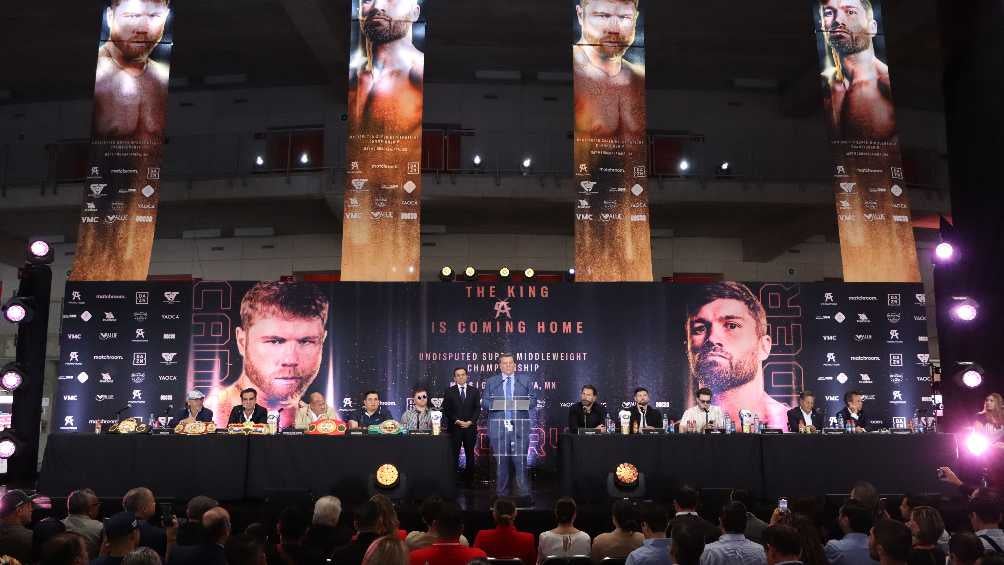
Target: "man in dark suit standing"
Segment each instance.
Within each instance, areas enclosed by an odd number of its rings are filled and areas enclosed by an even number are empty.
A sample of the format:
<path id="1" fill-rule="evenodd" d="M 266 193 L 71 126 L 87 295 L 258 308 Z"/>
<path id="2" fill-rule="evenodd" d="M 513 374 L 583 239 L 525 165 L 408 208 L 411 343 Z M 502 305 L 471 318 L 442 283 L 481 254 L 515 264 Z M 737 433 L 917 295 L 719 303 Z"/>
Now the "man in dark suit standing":
<path id="1" fill-rule="evenodd" d="M 257 404 L 257 391 L 253 388 L 248 388 L 241 391 L 240 395 L 241 401 L 241 405 L 232 407 L 228 420 L 228 425 L 233 424 L 243 424 L 250 422 L 257 424 L 266 424 L 268 416 L 267 410 L 262 406 Z"/>
<path id="2" fill-rule="evenodd" d="M 489 415 L 488 430 L 494 463 L 497 467 L 496 492 L 498 496 L 509 496 L 508 492 L 511 479 L 515 478 L 514 498 L 530 499 L 529 481 L 527 469 L 527 455 L 529 444 L 530 422 L 530 410 L 515 410 L 516 400 L 529 399 L 529 406 L 532 411 L 536 406 L 536 396 L 533 391 L 531 382 L 525 374 L 516 374 L 516 364 L 514 356 L 509 353 L 502 353 L 499 358 L 500 374 L 490 377 L 487 381 L 485 393 L 481 400 Z M 504 402 L 506 408 L 502 410 L 491 410 L 492 404 L 495 400 Z"/>
<path id="3" fill-rule="evenodd" d="M 208 539 L 205 543 L 191 546 L 175 546 L 171 551 L 170 557 L 167 561 L 167 565 L 226 565 L 227 561 L 224 553 L 224 547 L 231 532 L 231 526 L 229 513 L 221 507 L 215 507 L 205 512 L 202 517 L 202 525 L 206 532 Z"/>
<path id="4" fill-rule="evenodd" d="M 638 387 L 634 394 L 635 406 L 631 408 L 630 429 L 631 433 L 638 433 L 642 430 L 648 428 L 652 428 L 663 429 L 663 416 L 661 412 L 649 405 L 650 400 L 648 390 L 643 387 Z"/>
<path id="5" fill-rule="evenodd" d="M 788 432 L 797 433 L 800 429 L 811 427 L 818 431 L 826 426 L 825 416 L 820 409 L 815 408 L 815 397 L 813 392 L 808 390 L 803 390 L 799 395 L 798 404 L 787 412 L 788 428 Z"/>
<path id="6" fill-rule="evenodd" d="M 462 476 L 465 482 L 469 483 L 472 479 L 475 462 L 474 453 L 477 437 L 477 425 L 481 408 L 480 393 L 476 387 L 468 383 L 468 373 L 464 367 L 456 367 L 453 372 L 453 383 L 444 395 L 443 410 L 446 427 L 451 437 L 452 457 L 456 458 L 459 447 L 463 447 L 466 462 Z"/>

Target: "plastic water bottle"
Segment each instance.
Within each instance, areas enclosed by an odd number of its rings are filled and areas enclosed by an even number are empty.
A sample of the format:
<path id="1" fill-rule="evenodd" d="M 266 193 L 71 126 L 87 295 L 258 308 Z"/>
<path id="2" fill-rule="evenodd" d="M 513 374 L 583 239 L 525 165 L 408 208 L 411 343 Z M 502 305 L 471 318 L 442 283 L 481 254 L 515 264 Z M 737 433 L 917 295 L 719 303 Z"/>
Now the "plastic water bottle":
<path id="1" fill-rule="evenodd" d="M 844 419 L 842 414 L 841 414 L 837 416 L 837 427 L 844 429 L 846 429 Z"/>
<path id="2" fill-rule="evenodd" d="M 850 418 L 846 420 L 845 425 L 845 429 L 847 433 L 852 433 L 855 431 L 854 418 Z"/>
<path id="3" fill-rule="evenodd" d="M 730 417 L 727 413 L 725 416 L 725 434 L 734 434 L 734 425 Z"/>
<path id="4" fill-rule="evenodd" d="M 157 421 L 155 417 L 154 413 L 150 413 L 149 416 L 148 425 L 150 429 L 153 429 L 157 427 Z"/>

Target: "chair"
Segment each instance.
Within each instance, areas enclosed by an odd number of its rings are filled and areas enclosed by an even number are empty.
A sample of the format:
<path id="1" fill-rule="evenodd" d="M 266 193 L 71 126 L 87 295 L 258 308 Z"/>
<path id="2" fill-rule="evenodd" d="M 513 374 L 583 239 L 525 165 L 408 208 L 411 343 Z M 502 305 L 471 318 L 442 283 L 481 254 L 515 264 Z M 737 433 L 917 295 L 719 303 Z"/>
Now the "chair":
<path id="1" fill-rule="evenodd" d="M 503 559 L 488 557 L 487 562 L 492 565 L 523 565 L 522 561 L 517 558 Z"/>
<path id="2" fill-rule="evenodd" d="M 601 560 L 601 565 L 625 565 L 626 561 L 626 558 L 620 558 L 606 557 Z"/>
<path id="3" fill-rule="evenodd" d="M 577 555 L 573 556 L 570 556 L 565 559 L 567 559 L 566 563 L 569 565 L 592 565 L 592 560 L 590 556 L 586 555 Z"/>
<path id="4" fill-rule="evenodd" d="M 548 556 L 542 561 L 541 565 L 568 565 L 568 558 L 563 556 Z"/>

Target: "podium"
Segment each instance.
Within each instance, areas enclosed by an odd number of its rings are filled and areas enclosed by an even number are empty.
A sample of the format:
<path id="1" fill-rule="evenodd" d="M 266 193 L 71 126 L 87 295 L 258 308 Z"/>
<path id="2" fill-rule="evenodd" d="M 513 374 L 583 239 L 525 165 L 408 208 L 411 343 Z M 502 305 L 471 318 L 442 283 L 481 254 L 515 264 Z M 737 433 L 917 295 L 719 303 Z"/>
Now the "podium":
<path id="1" fill-rule="evenodd" d="M 515 479 L 518 495 L 529 496 L 529 489 L 527 473 L 527 460 L 531 427 L 530 412 L 532 399 L 528 396 L 518 396 L 507 398 L 500 396 L 489 396 L 488 401 L 488 434 L 492 452 L 494 467 L 496 471 L 497 491 L 504 492 L 508 487 L 511 479 Z M 510 464 L 513 470 L 510 474 Z"/>

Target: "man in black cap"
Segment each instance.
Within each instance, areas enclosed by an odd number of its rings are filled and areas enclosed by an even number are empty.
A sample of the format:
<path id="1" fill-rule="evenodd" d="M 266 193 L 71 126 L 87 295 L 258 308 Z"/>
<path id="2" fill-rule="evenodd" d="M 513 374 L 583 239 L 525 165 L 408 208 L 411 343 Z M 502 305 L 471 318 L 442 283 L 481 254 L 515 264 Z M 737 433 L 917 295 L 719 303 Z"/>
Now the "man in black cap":
<path id="1" fill-rule="evenodd" d="M 207 541 L 199 545 L 185 546 L 175 546 L 172 550 L 166 565 L 227 565 L 224 548 L 231 532 L 231 525 L 229 513 L 221 507 L 217 506 L 206 511 L 201 518 L 202 525 L 206 533 Z"/>
<path id="2" fill-rule="evenodd" d="M 0 500 L 0 555 L 7 555 L 15 558 L 24 563 L 28 563 L 32 556 L 32 531 L 27 527 L 32 521 L 33 504 L 30 496 L 21 490 L 10 490 Z"/>
<path id="3" fill-rule="evenodd" d="M 124 511 L 113 515 L 104 521 L 104 536 L 108 546 L 108 554 L 91 561 L 91 565 L 120 565 L 127 554 L 138 547 L 140 538 L 139 525 L 137 518 L 132 512 Z"/>

